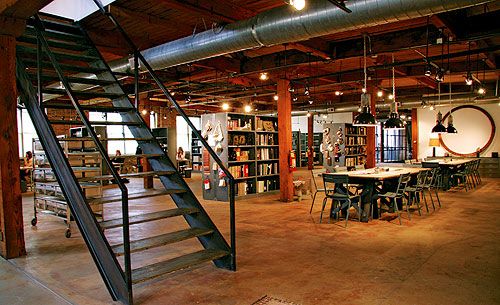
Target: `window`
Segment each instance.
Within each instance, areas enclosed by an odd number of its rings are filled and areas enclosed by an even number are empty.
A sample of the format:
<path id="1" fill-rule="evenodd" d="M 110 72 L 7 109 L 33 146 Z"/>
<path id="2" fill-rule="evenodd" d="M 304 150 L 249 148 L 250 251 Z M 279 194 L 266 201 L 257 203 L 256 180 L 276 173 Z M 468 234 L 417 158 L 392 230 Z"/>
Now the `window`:
<path id="1" fill-rule="evenodd" d="M 183 147 L 184 151 L 191 151 L 192 130 L 187 123 L 181 116 L 176 116 L 177 142 L 177 147 Z M 189 118 L 193 123 L 193 124 L 198 130 L 200 129 L 201 119 L 200 117 L 191 117 Z"/>
<path id="2" fill-rule="evenodd" d="M 26 109 L 17 109 L 18 140 L 19 154 L 22 159 L 25 155 L 26 151 L 32 151 L 32 140 L 38 137 L 36 131 L 29 115 Z"/>
<path id="3" fill-rule="evenodd" d="M 393 162 L 403 162 L 404 160 L 411 159 L 411 124 L 406 124 L 405 129 L 383 129 L 382 125 L 376 126 L 376 163 Z"/>

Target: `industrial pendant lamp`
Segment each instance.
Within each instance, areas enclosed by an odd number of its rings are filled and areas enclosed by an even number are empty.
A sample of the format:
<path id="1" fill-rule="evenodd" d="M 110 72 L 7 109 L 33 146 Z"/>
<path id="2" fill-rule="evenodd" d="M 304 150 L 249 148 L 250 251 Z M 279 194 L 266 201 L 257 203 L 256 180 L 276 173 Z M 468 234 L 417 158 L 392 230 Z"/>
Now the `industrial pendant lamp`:
<path id="1" fill-rule="evenodd" d="M 434 133 L 446 133 L 447 131 L 446 127 L 442 124 L 443 118 L 443 116 L 441 112 L 439 111 L 436 117 L 436 125 L 433 127 L 431 132 Z M 441 94 L 440 87 L 440 83 L 438 83 L 438 105 L 439 103 Z"/>
<path id="2" fill-rule="evenodd" d="M 374 127 L 378 125 L 374 116 L 370 111 L 371 97 L 367 92 L 367 75 L 366 52 L 366 35 L 363 36 L 364 48 L 364 85 L 361 96 L 361 113 L 357 115 L 353 122 L 353 126 L 357 126 Z"/>
<path id="3" fill-rule="evenodd" d="M 392 90 L 393 88 L 392 96 L 393 100 L 391 104 L 390 114 L 389 115 L 389 119 L 385 122 L 384 127 L 384 129 L 404 129 L 404 125 L 403 121 L 399 117 L 396 99 L 395 84 L 395 74 L 394 59 L 394 55 L 392 55 L 393 66 L 392 69 Z"/>
<path id="4" fill-rule="evenodd" d="M 458 133 L 457 129 L 453 126 L 453 119 L 452 112 L 452 108 L 450 108 L 450 113 L 448 117 L 448 124 L 446 129 L 447 131 L 447 133 L 453 133 L 451 134 Z M 452 97 L 451 88 L 451 81 L 449 84 L 449 93 L 450 107 L 451 105 L 451 95 Z"/>

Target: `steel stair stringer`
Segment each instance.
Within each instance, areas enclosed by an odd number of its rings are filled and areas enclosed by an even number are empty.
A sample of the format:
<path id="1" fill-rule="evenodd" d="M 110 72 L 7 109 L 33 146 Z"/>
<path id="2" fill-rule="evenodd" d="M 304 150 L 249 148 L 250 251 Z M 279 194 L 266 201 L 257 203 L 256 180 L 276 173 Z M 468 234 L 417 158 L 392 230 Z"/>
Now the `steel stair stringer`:
<path id="1" fill-rule="evenodd" d="M 125 275 L 89 206 L 73 172 L 65 156 L 46 115 L 38 103 L 37 93 L 35 89 L 32 85 L 26 72 L 21 58 L 17 57 L 16 75 L 17 79 L 19 95 L 27 110 L 31 118 L 43 147 L 46 152 L 50 163 L 58 166 L 53 166 L 53 171 L 69 206 L 84 240 L 99 271 L 113 299 L 120 301 L 125 304 L 132 304 L 131 291 L 127 283 Z"/>

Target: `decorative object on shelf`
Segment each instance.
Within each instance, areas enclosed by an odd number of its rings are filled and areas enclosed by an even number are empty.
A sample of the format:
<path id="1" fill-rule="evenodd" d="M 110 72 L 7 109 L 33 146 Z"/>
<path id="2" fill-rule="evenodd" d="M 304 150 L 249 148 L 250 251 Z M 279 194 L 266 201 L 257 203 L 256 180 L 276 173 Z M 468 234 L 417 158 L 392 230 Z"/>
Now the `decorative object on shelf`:
<path id="1" fill-rule="evenodd" d="M 364 81 L 363 92 L 361 95 L 361 113 L 357 115 L 353 122 L 353 126 L 360 126 L 373 127 L 377 126 L 376 120 L 370 109 L 371 99 L 369 94 L 367 94 L 367 78 L 366 45 L 366 35 L 363 35 L 363 39 L 364 51 L 363 56 L 364 62 Z"/>
<path id="2" fill-rule="evenodd" d="M 211 122 L 212 121 L 207 121 L 207 122 L 202 132 L 202 137 L 206 140 L 207 140 L 211 132 L 212 132 L 213 126 Z"/>
<path id="3" fill-rule="evenodd" d="M 263 123 L 263 129 L 266 131 L 273 132 L 275 131 L 274 126 L 272 121 L 265 121 L 261 122 Z"/>
<path id="4" fill-rule="evenodd" d="M 392 90 L 393 88 L 392 96 L 391 111 L 390 109 L 389 119 L 385 122 L 384 127 L 386 129 L 403 129 L 404 127 L 404 123 L 400 118 L 398 112 L 398 106 L 396 100 L 395 79 L 394 54 L 393 56 L 392 54 L 392 60 L 393 64 L 392 71 Z"/>
<path id="5" fill-rule="evenodd" d="M 214 139 L 215 141 L 219 142 L 223 141 L 224 138 L 222 132 L 221 123 L 222 122 L 218 121 L 213 133 Z"/>

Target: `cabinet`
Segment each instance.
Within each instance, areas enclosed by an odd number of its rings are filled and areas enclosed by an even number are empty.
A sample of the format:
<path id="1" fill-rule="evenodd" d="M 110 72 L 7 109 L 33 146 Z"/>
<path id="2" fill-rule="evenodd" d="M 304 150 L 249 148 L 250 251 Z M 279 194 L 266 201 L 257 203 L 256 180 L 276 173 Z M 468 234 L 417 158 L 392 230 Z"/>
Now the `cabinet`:
<path id="1" fill-rule="evenodd" d="M 364 165 L 366 162 L 366 144 L 367 138 L 366 127 L 358 127 L 347 124 L 334 123 L 332 124 L 325 124 L 324 127 L 322 144 L 323 150 L 323 164 L 329 171 L 333 171 L 333 167 L 345 166 L 349 169 L 353 168 L 357 165 Z"/>
<path id="2" fill-rule="evenodd" d="M 300 131 L 292 132 L 292 147 L 296 152 L 297 158 L 297 162 L 298 166 L 303 167 L 308 166 L 308 156 L 307 152 L 308 146 L 308 133 L 301 133 Z M 313 133 L 313 165 L 322 165 L 322 156 L 320 152 L 320 148 L 323 136 L 322 137 L 322 133 Z"/>
<path id="3" fill-rule="evenodd" d="M 42 210 L 64 219 L 67 226 L 65 236 L 71 238 L 71 213 L 60 187 L 53 172 L 52 168 L 38 139 L 33 139 L 33 145 L 32 149 L 34 158 L 32 175 L 34 194 L 34 210 L 35 214 L 31 224 L 35 226 L 38 220 L 37 215 L 38 211 Z M 100 153 L 93 149 L 94 143 L 89 137 L 73 138 L 58 137 L 61 145 L 67 157 L 69 163 L 77 179 L 95 176 L 100 176 L 102 173 L 102 159 Z M 84 194 L 89 201 L 97 199 L 102 197 L 102 182 L 81 182 L 80 185 Z M 102 204 L 91 204 L 92 211 L 102 220 L 103 216 L 103 208 Z"/>
<path id="4" fill-rule="evenodd" d="M 219 113 L 202 115 L 202 135 L 206 136 L 209 145 L 213 148 L 235 178 L 236 182 L 236 196 L 240 198 L 253 194 L 257 194 L 272 191 L 279 189 L 279 159 L 277 117 L 272 117 L 230 113 Z M 228 186 L 227 179 L 219 169 L 217 165 L 205 149 L 202 149 L 203 179 L 203 195 L 204 199 L 225 201 L 229 200 Z"/>

